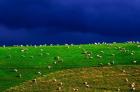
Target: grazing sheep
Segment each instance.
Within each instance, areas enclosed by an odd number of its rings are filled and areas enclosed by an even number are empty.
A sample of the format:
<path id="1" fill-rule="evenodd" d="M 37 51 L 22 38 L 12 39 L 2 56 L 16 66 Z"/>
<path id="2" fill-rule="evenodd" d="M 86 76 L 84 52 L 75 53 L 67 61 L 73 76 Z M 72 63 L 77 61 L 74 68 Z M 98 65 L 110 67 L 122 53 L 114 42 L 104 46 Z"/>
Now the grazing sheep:
<path id="1" fill-rule="evenodd" d="M 71 44 L 71 46 L 74 46 L 74 44 Z"/>
<path id="2" fill-rule="evenodd" d="M 60 91 L 62 88 L 60 87 L 59 86 L 56 90 Z"/>
<path id="3" fill-rule="evenodd" d="M 89 83 L 87 82 L 82 83 L 86 85 Z"/>
<path id="4" fill-rule="evenodd" d="M 90 87 L 87 83 L 86 87 L 89 88 Z"/>
<path id="5" fill-rule="evenodd" d="M 42 52 L 45 50 L 41 49 L 39 50 Z"/>
<path id="6" fill-rule="evenodd" d="M 42 75 L 42 73 L 41 72 L 37 72 L 37 74 Z"/>
<path id="7" fill-rule="evenodd" d="M 120 88 L 118 88 L 117 91 L 120 92 Z"/>
<path id="8" fill-rule="evenodd" d="M 63 84 L 64 83 L 60 82 L 59 81 L 58 86 L 63 86 Z"/>
<path id="9" fill-rule="evenodd" d="M 112 54 L 112 56 L 115 56 L 115 54 Z"/>
<path id="10" fill-rule="evenodd" d="M 99 63 L 100 66 L 103 66 L 103 63 Z"/>
<path id="11" fill-rule="evenodd" d="M 50 44 L 50 46 L 53 46 L 53 44 Z"/>
<path id="12" fill-rule="evenodd" d="M 131 55 L 134 55 L 134 53 L 131 53 Z"/>
<path id="13" fill-rule="evenodd" d="M 16 69 L 14 69 L 14 72 L 18 72 L 18 70 Z"/>
<path id="14" fill-rule="evenodd" d="M 115 62 L 113 61 L 109 62 L 113 65 Z"/>
<path id="15" fill-rule="evenodd" d="M 51 66 L 48 66 L 48 69 L 51 69 Z"/>
<path id="16" fill-rule="evenodd" d="M 102 53 L 104 53 L 104 51 L 99 51 Z"/>
<path id="17" fill-rule="evenodd" d="M 130 89 L 133 91 L 135 91 L 137 89 L 134 87 Z"/>
<path id="18" fill-rule="evenodd" d="M 20 74 L 15 77 L 17 77 L 21 78 L 23 76 Z"/>
<path id="19" fill-rule="evenodd" d="M 46 55 L 51 55 L 48 53 L 46 53 Z"/>
<path id="20" fill-rule="evenodd" d="M 55 64 L 57 64 L 56 60 L 54 63 Z"/>
<path id="21" fill-rule="evenodd" d="M 124 70 L 121 71 L 124 73 L 126 73 L 126 71 Z"/>
<path id="22" fill-rule="evenodd" d="M 68 46 L 68 44 L 65 44 L 65 46 Z"/>
<path id="23" fill-rule="evenodd" d="M 140 48 L 140 45 L 136 46 L 139 48 Z"/>
<path id="24" fill-rule="evenodd" d="M 36 44 L 35 46 L 34 44 L 34 48 L 37 48 Z"/>
<path id="25" fill-rule="evenodd" d="M 133 88 L 135 87 L 135 83 L 133 82 L 131 85 L 132 89 Z"/>
<path id="26" fill-rule="evenodd" d="M 98 55 L 97 56 L 98 58 L 102 58 L 102 56 Z"/>
<path id="27" fill-rule="evenodd" d="M 20 56 L 24 58 L 25 56 L 26 55 L 22 55 Z"/>
<path id="28" fill-rule="evenodd" d="M 110 65 L 112 64 L 108 63 L 109 66 L 112 66 Z"/>
<path id="29" fill-rule="evenodd" d="M 35 79 L 33 79 L 32 82 L 35 83 L 38 81 Z"/>
<path id="30" fill-rule="evenodd" d="M 78 91 L 80 89 L 76 88 L 73 88 L 73 91 Z"/>
<path id="31" fill-rule="evenodd" d="M 138 63 L 136 62 L 138 61 L 133 61 L 134 64 Z"/>
<path id="32" fill-rule="evenodd" d="M 3 45 L 3 49 L 4 48 L 7 46 Z"/>
<path id="33" fill-rule="evenodd" d="M 89 59 L 93 59 L 92 55 L 91 57 L 90 55 Z"/>
<path id="34" fill-rule="evenodd" d="M 38 55 L 43 56 L 43 53 L 41 53 Z"/>
<path id="35" fill-rule="evenodd" d="M 55 58 L 54 56 L 54 60 L 58 60 L 56 61 L 60 60 L 60 56 L 56 56 Z"/>
<path id="36" fill-rule="evenodd" d="M 125 81 L 128 82 L 129 82 L 128 78 L 126 78 Z"/>
<path id="37" fill-rule="evenodd" d="M 53 81 L 54 82 L 56 82 L 58 80 L 54 78 Z"/>
<path id="38" fill-rule="evenodd" d="M 22 53 L 25 52 L 25 49 L 22 49 L 21 51 Z"/>

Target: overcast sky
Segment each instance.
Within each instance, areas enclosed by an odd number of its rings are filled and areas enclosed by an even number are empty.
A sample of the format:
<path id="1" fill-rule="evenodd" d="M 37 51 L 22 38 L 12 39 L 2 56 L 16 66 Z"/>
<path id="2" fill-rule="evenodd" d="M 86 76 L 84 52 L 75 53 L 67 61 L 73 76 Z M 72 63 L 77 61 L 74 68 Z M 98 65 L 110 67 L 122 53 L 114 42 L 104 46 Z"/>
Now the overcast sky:
<path id="1" fill-rule="evenodd" d="M 41 44 L 48 43 L 46 44 L 55 43 L 63 44 L 66 43 L 73 43 L 77 44 L 84 43 L 90 43 L 94 42 L 103 41 L 110 42 L 115 41 L 119 42 L 131 40 L 136 40 L 140 41 L 140 0 L 0 0 L 0 45 L 7 44 L 5 45 L 24 44 Z"/>

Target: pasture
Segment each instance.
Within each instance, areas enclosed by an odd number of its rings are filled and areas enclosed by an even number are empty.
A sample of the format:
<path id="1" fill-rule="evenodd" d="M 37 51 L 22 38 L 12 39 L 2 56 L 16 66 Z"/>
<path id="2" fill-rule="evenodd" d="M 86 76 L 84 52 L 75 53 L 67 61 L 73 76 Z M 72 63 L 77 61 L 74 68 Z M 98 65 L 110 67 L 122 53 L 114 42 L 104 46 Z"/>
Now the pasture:
<path id="1" fill-rule="evenodd" d="M 138 85 L 138 91 L 139 89 L 139 84 L 140 82 L 139 77 L 140 75 L 138 71 L 136 75 L 135 72 L 140 70 L 139 66 L 140 64 L 140 44 L 138 43 L 114 43 L 108 44 L 104 43 L 102 44 L 94 43 L 96 44 L 75 45 L 71 44 L 71 45 L 66 44 L 64 45 L 54 45 L 46 46 L 48 45 L 32 46 L 20 46 L 4 47 L 6 46 L 0 47 L 0 92 L 2 91 L 2 92 L 10 88 L 11 89 L 15 86 L 22 85 L 26 87 L 26 84 L 30 83 L 29 81 L 34 79 L 43 78 L 46 76 L 51 76 L 51 73 L 57 74 L 57 72 L 65 71 L 66 69 L 66 74 L 70 73 L 67 73 L 67 69 L 72 69 L 73 72 L 74 71 L 79 71 L 79 72 L 75 73 L 81 75 L 79 69 L 84 68 L 86 72 L 85 73 L 92 70 L 93 68 L 93 75 L 94 73 L 94 68 L 97 67 L 97 69 L 101 70 L 99 73 L 104 70 L 103 67 L 111 67 L 116 70 L 115 72 L 114 79 L 118 72 L 119 75 L 121 73 L 116 68 L 115 69 L 116 66 L 125 68 L 126 72 L 127 70 L 131 70 L 127 72 L 133 72 L 135 77 L 128 76 L 122 77 L 121 75 L 119 76 L 123 78 L 127 78 L 127 77 L 131 80 L 135 80 L 135 81 Z M 77 89 L 70 86 L 68 89 L 66 86 L 65 92 L 69 92 L 66 90 Z M 94 90 L 99 90 L 98 85 L 95 85 L 98 87 L 95 87 Z M 98 84 L 102 86 L 103 86 L 108 82 L 104 82 L 104 84 Z M 92 76 L 89 76 L 87 81 L 90 81 L 91 77 Z M 65 84 L 65 77 L 62 77 L 62 79 Z M 109 71 L 105 73 L 112 73 L 112 69 Z M 118 85 L 121 84 L 120 81 L 118 81 Z M 115 85 L 113 87 L 108 89 L 114 89 Z M 117 82 L 114 82 L 114 85 L 116 84 L 117 85 Z M 71 78 L 70 80 L 66 80 L 72 82 Z M 48 90 L 52 88 L 50 87 L 49 86 Z M 103 76 L 101 73 L 99 76 Z M 119 86 L 117 86 L 118 88 L 117 89 L 119 90 Z M 86 69 L 88 68 L 91 69 L 91 70 Z M 107 76 L 103 78 L 108 78 Z M 76 69 L 78 70 L 73 70 L 74 69 L 72 68 Z M 129 87 L 132 88 L 136 88 L 134 87 Z M 90 89 L 89 92 L 91 91 L 92 89 Z M 50 78 L 52 77 L 48 77 L 46 78 Z M 100 78 L 99 80 L 96 81 L 100 81 Z M 76 83 L 73 84 L 76 85 Z M 129 66 L 131 67 L 126 67 Z M 131 68 L 133 69 L 128 69 Z M 77 81 L 79 80 L 74 80 Z"/>

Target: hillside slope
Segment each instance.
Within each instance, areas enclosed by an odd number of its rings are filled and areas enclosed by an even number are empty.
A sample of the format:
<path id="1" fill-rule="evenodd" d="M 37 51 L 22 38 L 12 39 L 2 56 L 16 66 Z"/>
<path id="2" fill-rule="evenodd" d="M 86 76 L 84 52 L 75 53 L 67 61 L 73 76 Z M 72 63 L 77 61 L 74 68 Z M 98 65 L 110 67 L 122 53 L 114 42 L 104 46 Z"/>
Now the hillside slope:
<path id="1" fill-rule="evenodd" d="M 67 69 L 85 67 L 101 66 L 120 65 L 139 65 L 140 63 L 140 44 L 132 43 L 120 43 L 115 44 L 102 44 L 94 45 L 96 44 L 82 45 L 75 45 L 55 46 L 32 46 L 4 47 L 0 47 L 0 91 L 2 91 L 10 87 L 18 85 L 21 83 L 34 78 L 48 74 L 52 72 Z"/>
<path id="2" fill-rule="evenodd" d="M 86 68 L 70 69 L 53 73 L 50 74 L 44 77 L 42 77 L 35 79 L 31 81 L 26 82 L 20 86 L 14 87 L 6 91 L 7 92 L 77 92 L 75 91 L 80 92 L 130 92 L 134 90 L 136 92 L 140 92 L 140 65 L 136 66 L 130 65 L 132 66 L 122 66 L 104 67 L 100 67 Z M 134 88 L 133 88 L 130 86 L 134 84 Z"/>

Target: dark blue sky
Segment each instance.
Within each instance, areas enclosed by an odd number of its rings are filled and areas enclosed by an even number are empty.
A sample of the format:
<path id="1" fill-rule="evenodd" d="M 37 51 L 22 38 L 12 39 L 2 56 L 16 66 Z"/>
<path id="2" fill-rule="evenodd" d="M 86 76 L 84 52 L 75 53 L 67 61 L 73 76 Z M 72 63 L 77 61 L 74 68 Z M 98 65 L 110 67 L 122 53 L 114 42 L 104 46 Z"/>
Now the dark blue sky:
<path id="1" fill-rule="evenodd" d="M 24 44 L 32 44 L 57 43 L 61 44 L 68 43 L 88 43 L 102 41 L 110 42 L 115 41 L 119 42 L 131 40 L 140 41 L 140 1 L 138 0 L 0 0 L 0 45 L 7 44 L 5 45 Z"/>

